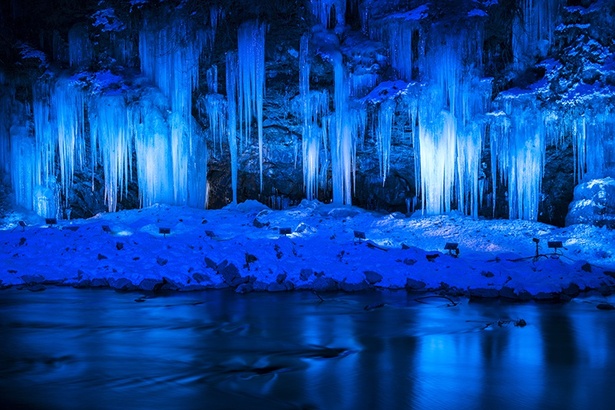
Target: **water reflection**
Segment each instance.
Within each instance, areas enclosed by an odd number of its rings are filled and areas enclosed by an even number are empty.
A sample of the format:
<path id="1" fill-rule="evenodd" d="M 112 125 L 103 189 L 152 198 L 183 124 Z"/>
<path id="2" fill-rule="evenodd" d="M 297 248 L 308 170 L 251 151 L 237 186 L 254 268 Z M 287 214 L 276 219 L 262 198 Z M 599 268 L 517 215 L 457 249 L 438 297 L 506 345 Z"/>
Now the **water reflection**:
<path id="1" fill-rule="evenodd" d="M 302 408 L 365 409 L 436 408 L 610 408 L 608 399 L 615 398 L 610 383 L 614 375 L 615 356 L 609 349 L 610 341 L 615 340 L 615 313 L 595 310 L 596 301 L 579 299 L 565 305 L 533 304 L 471 303 L 464 299 L 452 308 L 446 299 L 432 298 L 418 302 L 415 295 L 399 292 L 327 296 L 324 303 L 310 293 L 237 295 L 227 291 L 184 294 L 152 298 L 136 304 L 137 294 L 49 287 L 45 292 L 33 293 L 11 289 L 0 292 L 0 401 L 3 408 L 45 409 L 170 408 L 193 409 L 259 408 L 276 409 Z M 525 318 L 527 327 L 515 327 L 514 320 Z"/>

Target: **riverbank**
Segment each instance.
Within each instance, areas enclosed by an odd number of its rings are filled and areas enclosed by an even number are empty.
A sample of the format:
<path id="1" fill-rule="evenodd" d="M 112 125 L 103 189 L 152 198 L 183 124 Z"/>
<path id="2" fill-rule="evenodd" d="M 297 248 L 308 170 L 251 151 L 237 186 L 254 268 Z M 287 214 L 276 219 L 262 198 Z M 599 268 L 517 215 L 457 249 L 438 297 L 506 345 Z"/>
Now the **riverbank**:
<path id="1" fill-rule="evenodd" d="M 120 290 L 185 291 L 230 287 L 238 292 L 307 290 L 355 292 L 372 288 L 401 289 L 478 297 L 502 297 L 512 299 L 543 299 L 566 300 L 588 290 L 609 294 L 615 290 L 615 231 L 584 225 L 559 228 L 535 222 L 503 220 L 477 220 L 458 214 L 423 217 L 374 213 L 354 207 L 341 207 L 307 200 L 294 208 L 278 211 L 272 210 L 254 200 L 217 210 L 201 210 L 184 207 L 162 206 L 100 215 L 86 220 L 63 221 L 50 225 L 38 217 L 14 213 L 5 218 L 0 233 L 0 287 L 22 286 L 32 290 L 42 290 L 47 285 L 83 287 L 108 287 Z M 547 242 L 561 242 L 561 249 L 549 248 Z M 456 249 L 445 250 L 447 244 L 456 244 Z"/>

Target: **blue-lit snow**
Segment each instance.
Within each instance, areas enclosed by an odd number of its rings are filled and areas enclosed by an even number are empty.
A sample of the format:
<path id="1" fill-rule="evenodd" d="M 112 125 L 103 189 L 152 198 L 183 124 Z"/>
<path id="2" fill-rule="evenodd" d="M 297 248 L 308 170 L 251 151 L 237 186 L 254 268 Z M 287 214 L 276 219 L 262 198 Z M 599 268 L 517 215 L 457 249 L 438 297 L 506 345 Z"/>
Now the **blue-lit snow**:
<path id="1" fill-rule="evenodd" d="M 284 210 L 272 210 L 253 200 L 217 210 L 203 210 L 186 207 L 155 205 L 144 209 L 101 214 L 86 220 L 63 221 L 49 228 L 41 218 L 33 214 L 10 214 L 3 220 L 0 235 L 0 286 L 21 285 L 32 280 L 55 282 L 69 286 L 100 279 L 112 286 L 128 281 L 138 287 L 147 279 L 160 282 L 164 279 L 185 290 L 225 287 L 224 278 L 207 264 L 206 257 L 217 264 L 225 260 L 236 265 L 242 276 L 254 276 L 255 290 L 266 290 L 282 273 L 298 289 L 308 289 L 315 285 L 319 274 L 349 286 L 364 283 L 366 270 L 379 273 L 384 278 L 375 286 L 386 288 L 404 288 L 408 279 L 425 282 L 427 288 L 438 288 L 444 283 L 462 290 L 511 288 L 518 293 L 526 291 L 533 295 L 561 291 L 573 283 L 583 290 L 615 285 L 615 279 L 604 274 L 604 269 L 615 270 L 615 231 L 582 224 L 561 228 L 535 222 L 515 220 L 478 220 L 456 213 L 426 217 L 407 217 L 400 213 L 380 214 L 349 206 L 338 206 L 305 200 L 297 207 Z M 445 242 L 459 242 L 460 257 L 450 256 L 444 249 Z M 556 257 L 546 243 L 553 240 L 563 241 L 563 255 Z M 533 260 L 535 245 L 531 238 L 540 239 L 540 258 Z M 365 232 L 366 240 L 355 240 L 354 231 Z M 165 236 L 159 234 L 159 227 L 169 227 L 172 233 Z M 279 235 L 279 228 L 292 228 L 291 235 Z M 20 218 L 29 225 L 24 229 L 17 224 Z M 311 268 L 311 273 L 307 278 L 300 273 Z M 427 255 L 440 255 L 430 263 Z"/>

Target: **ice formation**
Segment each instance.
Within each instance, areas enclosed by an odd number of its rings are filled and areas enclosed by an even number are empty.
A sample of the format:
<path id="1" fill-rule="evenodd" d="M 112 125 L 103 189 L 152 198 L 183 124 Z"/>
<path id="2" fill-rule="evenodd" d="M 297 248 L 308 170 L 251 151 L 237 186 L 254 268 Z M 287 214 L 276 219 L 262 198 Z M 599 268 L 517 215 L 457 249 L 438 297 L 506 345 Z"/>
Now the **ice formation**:
<path id="1" fill-rule="evenodd" d="M 238 112 L 240 124 L 240 132 L 242 140 L 242 146 L 246 146 L 251 133 L 251 122 L 254 117 L 257 123 L 260 179 L 260 190 L 263 190 L 263 100 L 265 92 L 265 57 L 264 52 L 266 27 L 264 23 L 256 21 L 248 21 L 240 26 L 238 32 Z"/>
<path id="2" fill-rule="evenodd" d="M 575 151 L 575 166 L 577 179 L 580 181 L 597 178 L 601 178 L 606 175 L 615 175 L 615 114 L 608 112 L 595 112 L 589 109 L 587 114 L 579 118 L 574 121 Z"/>
<path id="3" fill-rule="evenodd" d="M 348 0 L 310 0 L 312 12 L 322 26 L 326 28 L 333 28 L 337 26 L 344 26 L 345 22 L 346 2 Z"/>
<path id="4" fill-rule="evenodd" d="M 319 124 L 323 117 L 328 115 L 329 94 L 326 89 L 321 91 L 310 90 L 309 36 L 305 35 L 301 37 L 300 56 L 300 74 L 299 85 L 301 104 L 301 114 L 303 118 L 302 145 L 303 171 L 304 190 L 307 200 L 318 198 L 320 155 L 321 148 L 326 138 L 326 133 L 323 135 L 323 129 Z"/>
<path id="5" fill-rule="evenodd" d="M 576 182 L 581 182 L 615 173 L 615 115 L 597 103 L 580 104 L 577 114 L 545 113 L 536 88 L 507 90 L 492 103 L 492 81 L 484 77 L 482 51 L 488 49 L 481 25 L 497 2 L 478 2 L 454 20 L 439 21 L 440 3 L 414 2 L 410 10 L 403 11 L 406 3 L 350 0 L 310 0 L 315 26 L 301 38 L 299 52 L 288 49 L 288 55 L 299 60 L 299 90 L 297 114 L 301 136 L 288 143 L 297 165 L 301 157 L 305 198 L 314 199 L 325 191 L 335 204 L 352 204 L 358 152 L 374 152 L 378 159 L 380 180 L 384 185 L 390 177 L 392 150 L 405 144 L 415 155 L 395 167 L 414 167 L 416 197 L 424 214 L 440 214 L 455 210 L 477 217 L 485 191 L 490 190 L 493 210 L 505 191 L 509 217 L 537 220 L 546 147 L 572 137 Z M 79 170 L 92 173 L 92 190 L 100 189 L 94 175 L 102 169 L 105 200 L 110 211 L 116 210 L 131 183 L 136 183 L 141 204 L 168 203 L 203 207 L 207 201 L 207 142 L 215 159 L 230 160 L 233 202 L 237 202 L 239 157 L 258 139 L 259 183 L 263 191 L 264 128 L 266 22 L 246 20 L 237 29 L 237 50 L 226 53 L 225 84 L 218 84 L 218 61 L 206 52 L 213 43 L 223 10 L 217 6 L 198 24 L 181 14 L 159 17 L 142 10 L 145 20 L 137 38 L 141 76 L 136 79 L 120 69 L 90 73 L 98 53 L 93 33 L 109 44 L 108 57 L 135 70 L 136 56 L 131 56 L 137 44 L 124 30 L 103 19 L 106 12 L 97 14 L 95 29 L 78 23 L 67 32 L 68 46 L 54 34 L 52 62 L 63 63 L 73 71 L 73 76 L 51 70 L 33 85 L 31 104 L 22 108 L 14 99 L 14 89 L 0 72 L 0 159 L 4 171 L 10 172 L 17 203 L 46 215 L 57 215 L 70 203 L 74 175 Z M 512 71 L 521 72 L 549 54 L 564 5 L 564 0 L 523 0 L 510 29 Z M 324 74 L 313 71 L 316 56 L 332 67 L 333 83 L 310 83 Z M 208 64 L 203 83 L 199 88 L 200 63 Z M 204 133 L 192 117 L 198 111 Z M 354 32 L 360 19 L 363 33 Z M 45 54 L 27 45 L 31 53 Z"/>
<path id="6" fill-rule="evenodd" d="M 229 52 L 226 56 L 226 78 L 227 100 L 227 123 L 228 141 L 231 160 L 231 171 L 233 203 L 237 203 L 238 169 L 238 155 L 237 132 L 237 109 L 238 89 L 237 84 L 238 58 L 236 52 Z"/>
<path id="7" fill-rule="evenodd" d="M 533 63 L 546 55 L 553 39 L 553 35 L 559 19 L 560 13 L 560 9 L 567 3 L 563 0 L 521 0 L 520 4 L 521 12 L 515 19 L 513 24 L 512 48 L 514 63 L 518 69 L 522 69 Z"/>
<path id="8" fill-rule="evenodd" d="M 445 32 L 432 36 L 429 51 L 418 61 L 422 84 L 412 86 L 408 94 L 411 122 L 416 122 L 414 137 L 418 153 L 415 157 L 415 169 L 418 176 L 416 190 L 421 196 L 423 213 L 438 214 L 457 209 L 477 217 L 481 194 L 479 180 L 484 129 L 483 116 L 487 111 L 490 97 L 490 81 L 481 79 L 481 31 L 477 30 L 454 35 Z"/>
<path id="9" fill-rule="evenodd" d="M 395 110 L 395 100 L 386 100 L 378 106 L 377 117 L 377 128 L 375 132 L 377 139 L 377 146 L 380 168 L 380 175 L 384 186 L 390 167 L 390 156 L 392 132 Z"/>
<path id="10" fill-rule="evenodd" d="M 502 182 L 508 186 L 507 193 L 509 209 L 509 218 L 517 219 L 537 220 L 541 182 L 544 169 L 544 155 L 546 144 L 546 133 L 543 116 L 537 108 L 534 93 L 509 93 L 502 100 L 502 111 L 493 116 L 494 118 L 490 142 L 492 153 L 491 158 L 493 170 L 497 169 L 502 178 Z M 495 193 L 497 181 L 493 180 L 493 187 Z"/>

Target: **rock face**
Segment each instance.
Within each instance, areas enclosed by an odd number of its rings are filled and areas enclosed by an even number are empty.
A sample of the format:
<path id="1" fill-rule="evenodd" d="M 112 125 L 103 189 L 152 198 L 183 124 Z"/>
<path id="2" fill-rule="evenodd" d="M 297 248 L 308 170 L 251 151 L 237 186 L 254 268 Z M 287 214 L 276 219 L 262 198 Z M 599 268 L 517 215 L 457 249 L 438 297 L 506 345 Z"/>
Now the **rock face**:
<path id="1" fill-rule="evenodd" d="M 538 219 L 551 224 L 588 223 L 613 226 L 610 188 L 604 188 L 605 199 L 585 182 L 577 191 L 569 218 L 565 217 L 574 181 L 604 177 L 613 171 L 614 100 L 611 89 L 615 84 L 613 23 L 615 11 L 607 0 L 576 1 L 544 0 L 522 8 L 518 0 L 482 1 L 293 1 L 241 0 L 162 2 L 149 0 L 127 3 L 116 0 L 65 0 L 66 8 L 37 0 L 31 10 L 17 2 L 5 2 L 0 10 L 0 125 L 0 179 L 11 184 L 18 204 L 33 208 L 30 192 L 36 191 L 18 170 L 46 168 L 50 173 L 33 179 L 43 180 L 58 217 L 88 217 L 109 208 L 120 210 L 158 201 L 203 206 L 206 188 L 208 207 L 221 208 L 233 200 L 255 199 L 275 209 L 291 206 L 307 196 L 307 179 L 311 172 L 315 200 L 353 203 L 365 208 L 409 213 L 422 208 L 433 214 L 456 209 L 474 216 Z M 49 138 L 54 152 L 86 154 L 69 164 L 64 156 L 56 155 L 54 164 L 29 163 L 40 156 L 30 144 L 60 126 L 46 127 L 36 118 L 57 118 L 72 126 L 76 146 L 65 146 L 56 138 Z M 149 35 L 195 42 L 181 54 L 201 62 L 190 78 L 181 77 L 182 67 L 148 56 L 146 44 Z M 137 121 L 121 130 L 127 141 L 111 141 L 95 125 L 110 101 L 119 94 L 118 109 Z M 257 18 L 268 25 L 264 45 L 256 41 L 240 48 L 241 27 Z M 238 53 L 239 69 L 263 77 L 264 90 L 247 92 L 249 80 L 234 74 L 228 52 Z M 142 166 L 164 144 L 174 147 L 154 161 L 170 161 L 168 166 Z M 257 73 L 250 51 L 262 47 L 265 71 Z M 189 191 L 183 198 L 163 192 L 159 182 L 167 179 L 171 188 Z M 229 124 L 233 121 L 237 150 L 229 143 Z M 234 104 L 238 118 L 229 119 L 228 104 Z M 63 88 L 63 76 L 71 77 L 71 87 Z M 328 5 L 348 6 L 323 13 Z M 199 138 L 176 141 L 178 134 Z M 157 135 L 156 145 L 142 135 Z M 70 112 L 71 104 L 88 109 Z M 162 80 L 162 72 L 178 89 Z M 150 176 L 153 168 L 165 170 Z M 442 88 L 440 78 L 450 81 Z M 256 137 L 262 131 L 262 146 Z"/>
<path id="2" fill-rule="evenodd" d="M 609 178 L 596 179 L 583 183 L 577 186 L 574 191 L 574 200 L 570 205 L 570 209 L 566 221 L 566 225 L 579 224 L 589 224 L 599 226 L 605 226 L 615 230 L 615 179 L 608 177 Z"/>

